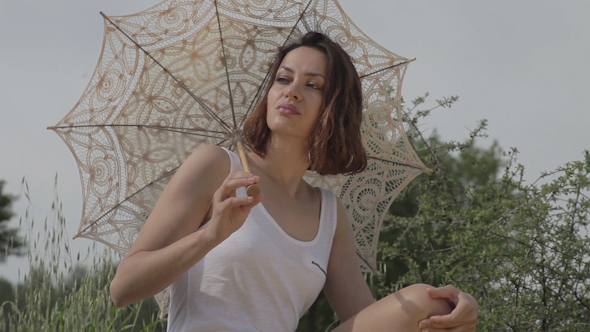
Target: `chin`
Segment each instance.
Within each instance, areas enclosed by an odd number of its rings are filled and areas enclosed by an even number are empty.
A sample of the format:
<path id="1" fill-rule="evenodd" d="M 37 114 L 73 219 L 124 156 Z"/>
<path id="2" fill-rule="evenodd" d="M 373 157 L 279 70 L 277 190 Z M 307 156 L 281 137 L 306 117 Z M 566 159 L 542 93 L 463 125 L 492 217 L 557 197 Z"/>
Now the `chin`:
<path id="1" fill-rule="evenodd" d="M 267 125 L 272 133 L 275 134 L 292 136 L 300 138 L 306 138 L 306 136 L 301 134 L 309 131 L 308 129 L 302 128 L 302 123 L 298 123 L 294 121 L 290 117 L 280 114 L 276 114 L 267 118 Z"/>
<path id="2" fill-rule="evenodd" d="M 307 138 L 303 135 L 301 135 L 302 131 L 301 129 L 295 128 L 292 126 L 286 125 L 277 124 L 268 127 L 271 131 L 272 135 L 276 135 L 284 137 L 303 138 L 301 139 Z"/>

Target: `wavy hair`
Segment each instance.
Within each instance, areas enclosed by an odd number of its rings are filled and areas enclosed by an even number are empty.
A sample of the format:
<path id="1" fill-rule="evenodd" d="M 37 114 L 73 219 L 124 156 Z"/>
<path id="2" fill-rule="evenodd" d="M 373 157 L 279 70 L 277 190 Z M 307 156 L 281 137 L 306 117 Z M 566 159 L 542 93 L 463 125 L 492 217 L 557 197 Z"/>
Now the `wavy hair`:
<path id="1" fill-rule="evenodd" d="M 350 57 L 339 45 L 323 34 L 316 32 L 308 32 L 298 41 L 283 48 L 277 53 L 270 75 L 270 80 L 263 97 L 245 123 L 244 130 L 244 138 L 254 153 L 264 157 L 270 144 L 271 132 L 266 121 L 269 91 L 272 86 L 279 68 L 286 55 L 294 49 L 304 46 L 313 48 L 323 53 L 327 59 L 326 83 L 324 87 L 322 104 L 320 108 L 320 116 L 308 140 L 310 159 L 310 165 L 309 169 L 322 175 L 351 174 L 363 171 L 367 166 L 367 158 L 362 144 L 360 127 L 362 120 L 362 89 L 360 79 Z"/>

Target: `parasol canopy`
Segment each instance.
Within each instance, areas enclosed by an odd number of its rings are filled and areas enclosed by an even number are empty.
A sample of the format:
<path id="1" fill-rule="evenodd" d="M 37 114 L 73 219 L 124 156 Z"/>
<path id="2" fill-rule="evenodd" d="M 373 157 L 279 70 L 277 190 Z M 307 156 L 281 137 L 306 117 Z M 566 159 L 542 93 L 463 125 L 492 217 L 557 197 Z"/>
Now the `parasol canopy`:
<path id="1" fill-rule="evenodd" d="M 136 14 L 124 16 L 103 16 L 105 20 L 105 36 L 99 61 L 86 90 L 73 108 L 59 123 L 52 127 L 70 148 L 79 167 L 83 196 L 83 212 L 77 237 L 84 237 L 104 243 L 123 255 L 128 251 L 168 181 L 185 159 L 198 147 L 205 144 L 224 146 L 234 151 L 245 119 L 264 95 L 274 57 L 278 49 L 296 40 L 309 31 L 321 32 L 340 44 L 350 55 L 361 80 L 364 100 L 362 131 L 364 146 L 368 156 L 368 168 L 362 173 L 351 176 L 321 176 L 309 171 L 305 178 L 312 185 L 331 189 L 344 203 L 354 230 L 360 264 L 367 271 L 375 271 L 378 236 L 387 209 L 404 186 L 426 169 L 409 143 L 404 130 L 400 107 L 400 88 L 409 60 L 383 48 L 363 33 L 346 15 L 336 0 L 167 0 Z"/>

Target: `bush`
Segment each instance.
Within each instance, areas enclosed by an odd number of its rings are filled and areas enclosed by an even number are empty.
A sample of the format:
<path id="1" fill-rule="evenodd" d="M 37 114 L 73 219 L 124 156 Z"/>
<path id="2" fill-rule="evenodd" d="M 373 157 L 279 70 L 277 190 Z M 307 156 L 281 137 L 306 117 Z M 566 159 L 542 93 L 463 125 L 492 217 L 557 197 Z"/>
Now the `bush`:
<path id="1" fill-rule="evenodd" d="M 398 212 L 387 216 L 380 246 L 381 260 L 385 277 L 380 279 L 379 294 L 387 294 L 414 283 L 425 283 L 436 285 L 452 284 L 474 296 L 478 301 L 481 309 L 478 329 L 484 331 L 590 331 L 590 240 L 589 236 L 590 186 L 590 154 L 586 150 L 583 160 L 569 163 L 553 172 L 543 174 L 530 185 L 524 179 L 524 166 L 517 163 L 517 149 L 512 149 L 504 154 L 505 161 L 496 164 L 505 169 L 498 177 L 493 172 L 483 179 L 471 178 L 474 169 L 485 175 L 490 162 L 483 161 L 481 150 L 474 147 L 474 138 L 482 135 L 486 123 L 482 122 L 465 143 L 452 142 L 438 145 L 437 140 L 419 140 L 417 145 L 434 170 L 433 174 L 424 174 L 400 195 L 396 201 L 415 208 L 401 209 L 394 204 L 392 211 Z M 464 165 L 460 172 L 454 172 L 457 165 Z M 420 138 L 421 134 L 417 129 L 413 132 Z"/>

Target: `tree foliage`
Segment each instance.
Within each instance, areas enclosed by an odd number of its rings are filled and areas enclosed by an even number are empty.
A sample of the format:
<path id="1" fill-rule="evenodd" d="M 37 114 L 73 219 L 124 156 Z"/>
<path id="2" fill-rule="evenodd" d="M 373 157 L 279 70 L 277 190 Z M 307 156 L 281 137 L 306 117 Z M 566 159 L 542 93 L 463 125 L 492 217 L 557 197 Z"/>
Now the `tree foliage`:
<path id="1" fill-rule="evenodd" d="M 434 170 L 433 174 L 425 174 L 401 195 L 401 202 L 416 206 L 408 212 L 392 206 L 393 213 L 386 220 L 389 238 L 381 243 L 381 257 L 385 276 L 380 282 L 379 294 L 387 294 L 410 284 L 423 282 L 434 285 L 452 284 L 476 297 L 480 305 L 479 331 L 588 331 L 590 323 L 590 241 L 588 234 L 590 203 L 590 155 L 586 150 L 583 160 L 569 163 L 553 172 L 541 174 L 538 180 L 530 184 L 524 179 L 524 166 L 517 163 L 518 150 L 512 149 L 503 153 L 505 161 L 490 162 L 487 158 L 497 159 L 495 155 L 487 154 L 473 145 L 474 138 L 483 135 L 486 123 L 482 121 L 465 143 L 433 144 L 428 140 L 422 141 L 421 150 L 429 155 L 426 159 Z M 417 123 L 420 117 L 428 113 L 409 112 L 408 117 L 410 123 Z M 499 176 L 485 170 L 501 169 Z"/>
<path id="2" fill-rule="evenodd" d="M 17 255 L 22 253 L 22 251 L 24 244 L 18 235 L 18 229 L 14 228 L 8 228 L 7 224 L 14 215 L 11 209 L 12 203 L 17 198 L 4 192 L 5 181 L 0 180 L 0 263 L 4 262 L 7 256 L 11 254 Z"/>

